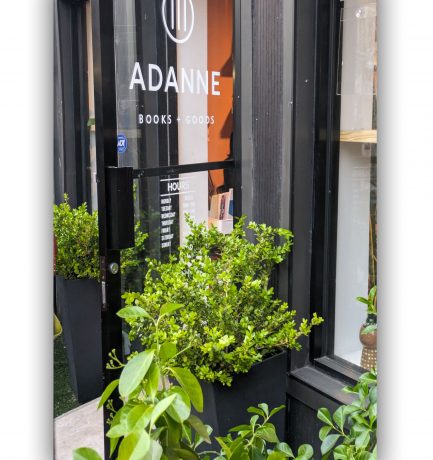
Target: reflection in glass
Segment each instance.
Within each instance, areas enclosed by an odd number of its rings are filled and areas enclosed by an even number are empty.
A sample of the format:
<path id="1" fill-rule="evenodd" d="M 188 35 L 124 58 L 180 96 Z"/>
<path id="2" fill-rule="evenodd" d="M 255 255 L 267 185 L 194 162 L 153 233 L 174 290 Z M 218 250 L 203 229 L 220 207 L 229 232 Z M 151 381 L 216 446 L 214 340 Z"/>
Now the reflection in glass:
<path id="1" fill-rule="evenodd" d="M 230 139 L 233 129 L 233 0 L 194 0 L 190 2 L 164 2 L 152 0 L 114 0 L 116 85 L 118 133 L 127 139 L 126 151 L 119 150 L 119 165 L 143 169 L 169 165 L 224 161 L 230 154 Z M 191 17 L 183 15 L 185 4 L 194 8 L 194 21 L 192 27 L 188 22 Z M 222 175 L 214 172 L 214 181 L 222 183 Z M 174 33 L 170 26 L 180 29 Z M 192 33 L 185 34 L 184 28 Z M 176 11 L 180 4 L 180 12 Z"/>
<path id="2" fill-rule="evenodd" d="M 374 2 L 363 0 L 346 0 L 341 19 L 340 51 L 341 67 L 339 92 L 341 96 L 341 109 L 340 128 L 344 137 L 340 143 L 339 162 L 336 281 L 334 354 L 356 365 L 370 368 L 375 365 L 377 334 L 375 330 L 366 334 L 366 327 L 376 324 L 377 318 L 368 313 L 366 304 L 358 301 L 358 297 L 368 298 L 369 293 L 377 282 L 377 175 L 376 114 L 377 110 L 376 95 L 377 77 L 376 6 Z"/>
<path id="3" fill-rule="evenodd" d="M 231 175 L 228 170 L 206 171 L 168 176 L 159 176 L 144 178 L 135 181 L 134 190 L 136 224 L 142 232 L 147 233 L 148 237 L 144 242 L 140 263 L 126 274 L 124 280 L 124 287 L 130 290 L 137 290 L 142 288 L 146 257 L 161 260 L 167 260 L 169 256 L 177 251 L 178 246 L 184 242 L 189 230 L 184 216 L 188 213 L 195 222 L 213 225 L 225 234 L 233 230 L 233 189 L 230 183 Z M 214 176 L 223 177 L 224 182 L 221 186 L 214 182 Z M 212 172 L 219 173 L 213 176 Z"/>

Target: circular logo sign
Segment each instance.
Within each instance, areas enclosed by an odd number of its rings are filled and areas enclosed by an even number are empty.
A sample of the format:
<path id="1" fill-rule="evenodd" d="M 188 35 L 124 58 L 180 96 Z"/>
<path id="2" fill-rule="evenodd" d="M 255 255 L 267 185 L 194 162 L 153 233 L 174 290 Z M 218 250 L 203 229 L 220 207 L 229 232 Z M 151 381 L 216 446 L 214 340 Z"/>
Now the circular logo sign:
<path id="1" fill-rule="evenodd" d="M 194 8 L 192 0 L 163 0 L 162 5 L 162 15 L 164 27 L 168 36 L 175 42 L 179 44 L 184 43 L 190 38 L 194 27 Z"/>

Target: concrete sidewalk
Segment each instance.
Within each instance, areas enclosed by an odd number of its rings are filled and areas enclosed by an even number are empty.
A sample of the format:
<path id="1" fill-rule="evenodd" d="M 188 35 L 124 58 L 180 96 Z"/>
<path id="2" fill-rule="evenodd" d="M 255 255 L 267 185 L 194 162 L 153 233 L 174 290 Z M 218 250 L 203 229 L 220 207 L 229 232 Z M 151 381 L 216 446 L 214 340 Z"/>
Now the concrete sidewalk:
<path id="1" fill-rule="evenodd" d="M 81 447 L 90 447 L 94 449 L 102 456 L 104 443 L 103 422 L 103 409 L 97 410 L 98 399 L 85 404 L 54 419 L 54 460 L 72 460 L 72 453 L 74 449 Z"/>

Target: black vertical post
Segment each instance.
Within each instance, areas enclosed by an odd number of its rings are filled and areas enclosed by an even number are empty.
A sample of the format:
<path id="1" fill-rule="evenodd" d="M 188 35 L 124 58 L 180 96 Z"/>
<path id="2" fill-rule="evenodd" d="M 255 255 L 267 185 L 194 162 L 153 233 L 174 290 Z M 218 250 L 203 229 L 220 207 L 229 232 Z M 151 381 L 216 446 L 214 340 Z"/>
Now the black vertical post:
<path id="1" fill-rule="evenodd" d="M 121 293 L 120 270 L 114 274 L 109 271 L 108 267 L 113 263 L 120 264 L 120 251 L 108 248 L 108 224 L 107 201 L 108 187 L 106 181 L 106 167 L 118 167 L 117 158 L 117 137 L 114 44 L 114 16 L 112 0 L 91 0 L 92 16 L 94 68 L 95 106 L 95 119 L 97 162 L 97 178 L 100 256 L 101 267 L 102 303 L 101 309 L 102 329 L 102 341 L 103 363 L 107 361 L 108 353 L 113 349 L 121 351 L 122 343 L 121 320 L 115 315 L 121 304 Z M 104 369 L 104 385 L 118 377 L 118 371 L 112 371 Z M 109 441 L 105 436 L 105 459 L 109 459 Z M 104 408 L 104 420 L 108 419 L 108 413 Z M 109 428 L 105 422 L 104 433 Z"/>

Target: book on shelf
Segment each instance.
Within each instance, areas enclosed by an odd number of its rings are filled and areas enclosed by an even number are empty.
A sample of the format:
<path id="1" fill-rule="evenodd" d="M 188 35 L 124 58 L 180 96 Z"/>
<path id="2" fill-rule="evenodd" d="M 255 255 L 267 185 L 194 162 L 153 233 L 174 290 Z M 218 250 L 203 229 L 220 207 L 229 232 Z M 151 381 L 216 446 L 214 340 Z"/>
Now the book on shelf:
<path id="1" fill-rule="evenodd" d="M 210 219 L 225 220 L 233 220 L 233 189 L 229 189 L 229 191 L 224 193 L 213 195 L 211 198 L 211 205 L 209 215 Z"/>

